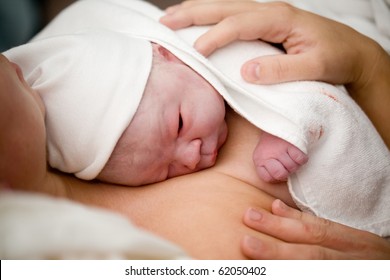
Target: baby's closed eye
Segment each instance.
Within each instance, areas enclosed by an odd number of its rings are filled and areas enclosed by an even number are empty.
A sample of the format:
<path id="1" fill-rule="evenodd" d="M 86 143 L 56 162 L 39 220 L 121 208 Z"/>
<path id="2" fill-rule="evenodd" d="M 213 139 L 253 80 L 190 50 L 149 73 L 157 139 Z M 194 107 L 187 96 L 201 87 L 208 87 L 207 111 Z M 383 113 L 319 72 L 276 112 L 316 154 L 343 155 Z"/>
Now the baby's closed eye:
<path id="1" fill-rule="evenodd" d="M 179 134 L 183 126 L 183 119 L 181 114 L 179 114 L 178 130 L 178 134 Z"/>

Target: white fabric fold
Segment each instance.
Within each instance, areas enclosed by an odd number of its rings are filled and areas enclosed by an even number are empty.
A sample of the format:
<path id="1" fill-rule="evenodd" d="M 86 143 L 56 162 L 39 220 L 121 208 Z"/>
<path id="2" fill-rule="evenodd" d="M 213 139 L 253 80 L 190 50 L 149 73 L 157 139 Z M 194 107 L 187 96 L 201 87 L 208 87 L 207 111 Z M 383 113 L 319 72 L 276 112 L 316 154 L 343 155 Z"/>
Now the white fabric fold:
<path id="1" fill-rule="evenodd" d="M 36 194 L 17 192 L 4 192 L 0 192 L 0 259 L 7 259 L 189 259 L 185 252 L 175 245 L 135 226 L 127 219 L 115 213 L 65 200 Z"/>
<path id="2" fill-rule="evenodd" d="M 87 29 L 65 34 L 59 34 L 31 42 L 12 49 L 4 53 L 8 59 L 20 65 L 27 82 L 35 90 L 39 93 L 44 102 L 46 110 L 46 118 L 48 157 L 49 164 L 53 167 L 67 173 L 73 173 L 81 179 L 90 180 L 96 178 L 107 162 L 123 132 L 131 121 L 141 100 L 150 71 L 152 62 L 152 50 L 150 42 L 103 30 Z"/>
<path id="3" fill-rule="evenodd" d="M 390 0 L 345 0 L 341 1 L 335 0 L 320 1 L 304 0 L 281 0 L 300 8 L 320 15 L 343 23 L 353 28 L 376 41 L 390 54 Z M 274 2 L 271 0 L 255 0 L 258 2 Z"/>

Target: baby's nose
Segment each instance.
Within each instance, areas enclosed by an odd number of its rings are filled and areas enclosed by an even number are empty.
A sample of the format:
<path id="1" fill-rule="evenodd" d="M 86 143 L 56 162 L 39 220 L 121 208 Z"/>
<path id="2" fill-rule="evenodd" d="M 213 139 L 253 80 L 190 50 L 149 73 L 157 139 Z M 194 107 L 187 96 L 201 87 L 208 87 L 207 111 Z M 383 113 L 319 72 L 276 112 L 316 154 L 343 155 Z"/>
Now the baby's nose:
<path id="1" fill-rule="evenodd" d="M 197 169 L 196 168 L 201 159 L 201 152 L 200 154 L 202 142 L 200 139 L 195 139 L 191 141 L 186 143 L 183 143 L 178 151 L 177 158 L 177 159 L 182 165 L 191 170 Z"/>

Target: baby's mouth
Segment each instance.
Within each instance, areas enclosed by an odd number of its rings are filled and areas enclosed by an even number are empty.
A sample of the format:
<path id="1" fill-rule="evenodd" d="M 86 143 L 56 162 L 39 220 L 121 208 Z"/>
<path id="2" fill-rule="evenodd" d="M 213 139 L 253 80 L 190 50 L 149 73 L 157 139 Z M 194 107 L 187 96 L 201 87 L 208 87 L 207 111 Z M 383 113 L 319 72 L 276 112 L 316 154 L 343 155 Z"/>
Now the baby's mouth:
<path id="1" fill-rule="evenodd" d="M 228 130 L 227 125 L 225 122 L 225 126 L 222 130 L 219 136 L 218 142 L 217 145 L 217 151 L 221 148 L 226 141 L 228 134 Z"/>
<path id="2" fill-rule="evenodd" d="M 211 165 L 212 167 L 215 163 L 218 155 L 218 149 L 215 149 L 213 152 L 208 155 L 210 158 Z"/>
<path id="3" fill-rule="evenodd" d="M 218 154 L 218 150 L 217 147 L 211 152 L 200 155 L 202 156 L 202 160 L 201 161 L 203 162 L 200 169 L 205 169 L 214 166 L 216 162 Z"/>

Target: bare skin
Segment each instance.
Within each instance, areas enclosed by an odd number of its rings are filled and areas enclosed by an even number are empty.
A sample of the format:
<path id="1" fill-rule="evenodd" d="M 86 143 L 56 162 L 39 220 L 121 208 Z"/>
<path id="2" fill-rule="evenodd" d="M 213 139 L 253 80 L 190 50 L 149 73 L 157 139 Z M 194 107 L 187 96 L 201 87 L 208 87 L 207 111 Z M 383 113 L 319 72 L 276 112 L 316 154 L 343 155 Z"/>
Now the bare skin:
<path id="1" fill-rule="evenodd" d="M 135 188 L 123 187 L 97 182 L 86 182 L 67 175 L 57 174 L 61 188 L 67 197 L 85 204 L 107 208 L 129 217 L 134 223 L 182 246 L 192 257 L 202 259 L 239 259 L 246 258 L 241 251 L 239 244 L 243 235 L 252 235 L 263 238 L 271 242 L 275 239 L 251 229 L 242 223 L 242 215 L 250 204 L 257 208 L 269 211 L 274 198 L 257 189 L 257 184 L 266 184 L 258 178 L 250 156 L 260 134 L 259 130 L 237 115 L 229 111 L 227 119 L 228 124 L 233 133 L 221 150 L 219 158 L 215 166 L 202 171 L 173 178 L 166 181 L 142 187 Z M 286 184 L 279 184 L 278 188 L 286 188 Z M 236 244 L 236 246 L 226 246 L 226 244 Z"/>
<path id="2" fill-rule="evenodd" d="M 260 134 L 259 130 L 229 110 L 227 120 L 232 133 L 222 150 L 215 166 L 206 170 L 170 179 L 166 181 L 143 187 L 135 188 L 122 187 L 101 183 L 84 182 L 67 175 L 55 174 L 57 181 L 67 197 L 85 204 L 103 207 L 124 215 L 138 225 L 180 245 L 194 258 L 203 259 L 239 259 L 243 258 L 274 259 L 390 259 L 390 243 L 374 234 L 348 227 L 289 208 L 283 203 L 258 189 L 260 187 L 283 191 L 287 186 L 283 183 L 277 185 L 265 183 L 258 178 L 250 156 Z"/>

